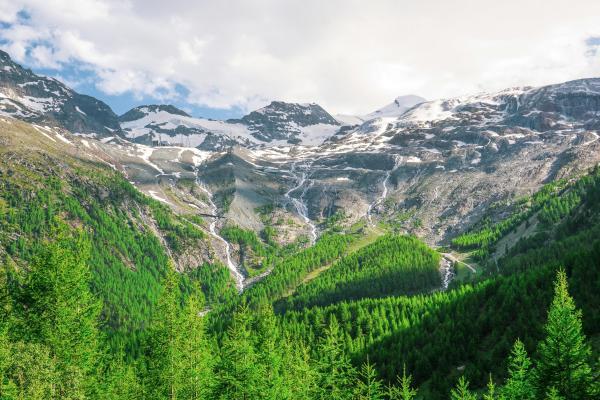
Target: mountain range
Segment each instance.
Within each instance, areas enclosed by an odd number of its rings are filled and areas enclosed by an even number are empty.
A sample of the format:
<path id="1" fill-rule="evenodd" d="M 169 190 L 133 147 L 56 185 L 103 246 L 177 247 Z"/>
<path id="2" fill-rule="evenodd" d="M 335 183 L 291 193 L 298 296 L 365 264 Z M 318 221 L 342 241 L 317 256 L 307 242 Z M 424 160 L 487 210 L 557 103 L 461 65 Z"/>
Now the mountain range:
<path id="1" fill-rule="evenodd" d="M 238 119 L 216 120 L 195 117 L 170 104 L 139 105 L 118 117 L 103 101 L 80 94 L 54 79 L 36 75 L 0 54 L 0 398 L 58 398 L 355 399 L 475 399 L 485 391 L 485 399 L 597 399 L 600 285 L 600 79 L 584 79 L 539 87 L 523 87 L 436 100 L 406 95 L 367 115 L 333 115 L 314 103 L 303 104 L 275 101 Z"/>
<path id="2" fill-rule="evenodd" d="M 286 244 L 303 235 L 314 241 L 328 219 L 335 215 L 342 215 L 346 225 L 384 223 L 421 237 L 430 244 L 444 244 L 474 224 L 492 207 L 496 219 L 508 212 L 518 197 L 532 193 L 545 183 L 582 172 L 599 161 L 598 138 L 600 103 L 600 79 L 587 79 L 540 87 L 511 88 L 498 92 L 429 101 L 417 96 L 401 96 L 389 105 L 365 116 L 336 118 L 315 103 L 299 104 L 276 101 L 241 118 L 224 121 L 193 117 L 172 105 L 141 105 L 117 117 L 104 102 L 78 93 L 56 80 L 39 76 L 13 62 L 6 53 L 0 53 L 0 114 L 32 123 L 39 129 L 65 129 L 64 137 L 78 136 L 82 151 L 118 169 L 143 192 L 162 201 L 178 213 L 215 211 L 200 196 L 178 190 L 180 181 L 187 180 L 212 194 L 215 206 L 229 223 L 259 232 L 270 222 L 283 218 L 295 223 L 276 226 L 278 240 Z M 267 217 L 258 211 L 265 207 L 271 210 Z M 223 243 L 216 239 L 214 246 L 219 249 Z"/>

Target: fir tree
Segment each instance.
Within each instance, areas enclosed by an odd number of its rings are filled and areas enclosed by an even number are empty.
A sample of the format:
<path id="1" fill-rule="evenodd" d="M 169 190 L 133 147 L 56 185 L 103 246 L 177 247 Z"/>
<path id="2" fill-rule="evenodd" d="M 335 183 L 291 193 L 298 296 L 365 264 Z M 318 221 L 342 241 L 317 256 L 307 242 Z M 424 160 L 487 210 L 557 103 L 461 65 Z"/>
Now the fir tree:
<path id="1" fill-rule="evenodd" d="M 8 337 L 8 331 L 7 327 L 0 324 L 0 398 L 9 397 L 6 395 L 12 391 L 13 382 L 9 380 L 8 375 L 8 370 L 12 363 L 11 360 L 11 344 Z"/>
<path id="2" fill-rule="evenodd" d="M 211 347 L 205 336 L 205 330 L 203 318 L 200 314 L 202 302 L 199 297 L 200 291 L 196 288 L 196 292 L 188 297 L 187 301 L 182 313 L 181 328 L 178 345 L 181 356 L 181 398 L 192 400 L 196 400 L 208 398 L 214 385 L 214 381 L 212 372 L 213 362 Z"/>
<path id="3" fill-rule="evenodd" d="M 179 287 L 178 277 L 171 264 L 163 283 L 164 288 L 151 323 L 146 353 L 147 368 L 146 387 L 152 398 L 161 399 L 176 399 L 181 386 L 181 350 L 178 346 L 180 337 L 182 332 L 180 324 Z"/>
<path id="4" fill-rule="evenodd" d="M 511 352 L 508 363 L 508 379 L 502 391 L 503 396 L 508 400 L 531 400 L 535 398 L 535 388 L 532 379 L 531 363 L 524 346 L 522 342 L 517 339 Z"/>
<path id="5" fill-rule="evenodd" d="M 319 375 L 319 383 L 318 387 L 319 393 L 318 398 L 323 399 L 341 400 L 350 398 L 354 389 L 353 387 L 356 377 L 356 373 L 343 349 L 343 344 L 340 333 L 339 325 L 335 317 L 332 317 L 329 326 L 325 332 L 325 336 L 318 347 L 319 358 L 317 367 Z"/>
<path id="6" fill-rule="evenodd" d="M 104 362 L 105 368 L 102 374 L 102 385 L 100 390 L 102 399 L 113 400 L 133 400 L 142 399 L 143 395 L 142 387 L 133 365 L 128 364 L 124 360 L 124 355 L 122 350 L 112 355 L 107 355 L 107 359 Z"/>
<path id="7" fill-rule="evenodd" d="M 96 385 L 96 374 L 99 358 L 99 338 L 98 321 L 101 305 L 92 295 L 89 288 L 90 273 L 86 262 L 89 256 L 89 243 L 81 233 L 74 237 L 67 236 L 63 231 L 59 231 L 56 241 L 48 245 L 43 253 L 34 261 L 28 274 L 21 300 L 24 305 L 22 312 L 25 316 L 25 338 L 42 344 L 49 351 L 51 360 L 55 360 L 56 385 L 51 398 L 70 399 L 78 399 L 94 393 Z M 42 349 L 35 352 L 42 355 Z"/>
<path id="8" fill-rule="evenodd" d="M 540 397 L 544 396 L 551 388 L 555 389 L 558 395 L 568 400 L 582 400 L 591 398 L 593 385 L 591 368 L 588 363 L 591 354 L 591 350 L 582 331 L 581 312 L 577 310 L 574 302 L 568 292 L 567 278 L 564 270 L 560 270 L 557 275 L 557 279 L 555 283 L 555 295 L 548 314 L 548 319 L 545 328 L 546 338 L 539 345 L 539 359 L 537 367 L 538 391 Z"/>
<path id="9" fill-rule="evenodd" d="M 264 387 L 260 388 L 261 396 L 264 400 L 276 399 L 280 399 L 283 393 L 288 389 L 284 387 L 286 383 L 293 385 L 293 382 L 284 382 L 282 378 L 282 350 L 276 318 L 270 305 L 268 306 L 262 306 L 255 312 L 256 328 L 256 352 L 258 357 L 258 361 L 261 366 L 264 373 L 262 381 Z"/>
<path id="10" fill-rule="evenodd" d="M 368 361 L 363 364 L 358 374 L 356 386 L 356 391 L 355 398 L 358 400 L 384 400 L 384 387 L 382 382 L 378 379 L 376 370 Z"/>
<path id="11" fill-rule="evenodd" d="M 416 397 L 417 393 L 416 389 L 412 388 L 412 375 L 406 375 L 406 367 L 404 364 L 403 369 L 403 373 L 402 377 L 398 376 L 397 379 L 399 387 L 392 386 L 389 388 L 388 395 L 391 400 L 412 400 Z"/>
<path id="12" fill-rule="evenodd" d="M 35 343 L 16 342 L 13 347 L 10 374 L 11 382 L 6 391 L 7 396 L 2 398 L 15 399 L 42 400 L 51 399 L 76 398 L 73 393 L 77 393 L 79 398 L 87 397 L 80 391 L 66 391 L 64 383 L 60 381 L 64 378 L 57 367 L 64 368 L 64 366 L 58 366 L 55 361 L 48 347 Z M 13 396 L 9 396 L 12 392 Z"/>
<path id="13" fill-rule="evenodd" d="M 249 400 L 261 397 L 260 389 L 263 385 L 262 381 L 264 374 L 253 341 L 253 333 L 251 329 L 251 317 L 247 306 L 240 306 L 233 316 L 233 321 L 224 339 L 220 351 L 220 360 L 216 367 L 217 381 L 216 392 L 220 399 L 232 399 Z"/>
<path id="14" fill-rule="evenodd" d="M 451 400 L 477 400 L 477 398 L 469 389 L 469 383 L 464 376 L 461 376 L 455 389 L 451 389 Z"/>
<path id="15" fill-rule="evenodd" d="M 310 355 L 310 349 L 300 340 L 287 337 L 282 340 L 282 375 L 281 379 L 286 383 L 284 390 L 281 394 L 281 399 L 310 399 L 316 397 L 317 387 L 317 375 L 316 368 L 312 365 Z"/>
<path id="16" fill-rule="evenodd" d="M 496 387 L 493 381 L 492 376 L 490 373 L 487 387 L 487 391 L 483 396 L 483 400 L 496 400 L 498 397 L 496 393 Z"/>
<path id="17" fill-rule="evenodd" d="M 547 400 L 564 400 L 564 398 L 557 393 L 559 392 L 555 389 L 557 388 L 552 387 L 545 398 Z"/>

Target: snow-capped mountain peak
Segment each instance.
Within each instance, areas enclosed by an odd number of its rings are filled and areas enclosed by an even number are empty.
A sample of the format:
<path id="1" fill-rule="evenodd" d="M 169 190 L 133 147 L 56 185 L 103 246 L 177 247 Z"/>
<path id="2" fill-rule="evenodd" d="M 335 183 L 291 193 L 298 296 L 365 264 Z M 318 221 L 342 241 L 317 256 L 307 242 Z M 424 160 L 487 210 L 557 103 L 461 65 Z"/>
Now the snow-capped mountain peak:
<path id="1" fill-rule="evenodd" d="M 240 123 L 246 126 L 257 139 L 267 142 L 278 141 L 286 141 L 290 143 L 303 143 L 318 144 L 336 132 L 341 123 L 316 103 L 289 103 L 281 101 L 273 101 L 269 105 L 248 114 L 240 119 L 229 120 L 228 122 Z"/>
<path id="2" fill-rule="evenodd" d="M 148 105 L 136 107 L 124 114 L 119 118 L 126 137 L 139 143 L 161 145 L 182 145 L 196 147 L 205 150 L 221 150 L 236 143 L 248 147 L 258 147 L 294 144 L 317 145 L 322 143 L 338 131 L 341 124 L 316 103 L 302 104 L 275 101 L 267 106 L 252 112 L 241 118 L 224 121 L 196 118 L 171 105 Z"/>
<path id="3" fill-rule="evenodd" d="M 117 118 L 108 105 L 92 97 L 79 94 L 54 78 L 40 76 L 12 61 L 7 53 L 0 51 L 0 114 L 16 117 L 28 121 L 63 127 L 73 132 L 98 135 L 108 135 L 119 129 Z"/>
<path id="4" fill-rule="evenodd" d="M 363 119 L 366 120 L 377 118 L 388 117 L 397 117 L 401 115 L 408 110 L 418 104 L 426 101 L 426 99 L 422 97 L 414 95 L 406 95 L 398 97 L 391 103 L 371 113 L 364 116 Z"/>

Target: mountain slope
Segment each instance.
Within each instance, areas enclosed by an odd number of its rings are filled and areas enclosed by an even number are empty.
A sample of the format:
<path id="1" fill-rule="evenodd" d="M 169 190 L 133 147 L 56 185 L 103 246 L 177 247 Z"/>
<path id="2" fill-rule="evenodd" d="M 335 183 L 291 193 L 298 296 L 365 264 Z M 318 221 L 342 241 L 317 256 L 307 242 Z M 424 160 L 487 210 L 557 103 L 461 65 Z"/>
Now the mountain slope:
<path id="1" fill-rule="evenodd" d="M 317 104 L 301 104 L 278 102 L 272 103 L 239 119 L 220 121 L 193 117 L 171 105 L 159 105 L 139 106 L 127 112 L 119 118 L 127 139 L 151 145 L 177 145 L 215 151 L 223 150 L 234 145 L 249 147 L 285 145 L 294 144 L 319 145 L 338 131 L 341 124 Z"/>
<path id="2" fill-rule="evenodd" d="M 12 116 L 31 122 L 62 127 L 72 132 L 97 136 L 113 135 L 120 130 L 118 119 L 108 105 L 92 97 L 79 94 L 55 79 L 36 75 L 31 70 L 25 69 L 11 60 L 8 54 L 0 50 L 0 114 Z"/>
<path id="3" fill-rule="evenodd" d="M 321 307 L 315 306 L 282 313 L 281 318 L 286 330 L 312 344 L 327 336 L 327 320 L 338 322 L 343 347 L 352 355 L 357 366 L 369 359 L 385 380 L 394 381 L 404 366 L 411 371 L 424 398 L 447 399 L 449 390 L 460 376 L 467 375 L 474 387 L 484 387 L 492 372 L 495 382 L 502 381 L 506 374 L 505 358 L 516 338 L 521 338 L 531 355 L 535 353 L 535 344 L 544 334 L 542 327 L 547 318 L 547 308 L 551 301 L 555 271 L 562 266 L 569 277 L 570 290 L 583 313 L 583 325 L 588 335 L 597 338 L 600 333 L 600 319 L 595 311 L 600 305 L 600 244 L 598 233 L 600 226 L 600 170 L 595 168 L 580 179 L 567 182 L 558 191 L 556 187 L 546 187 L 534 196 L 540 205 L 545 223 L 535 226 L 533 235 L 518 242 L 502 257 L 497 259 L 491 254 L 482 260 L 483 273 L 474 282 L 453 284 L 449 290 L 416 296 L 394 296 L 382 298 L 365 288 L 364 295 L 371 297 L 353 301 L 344 300 Z M 530 215 L 520 222 L 532 224 L 540 215 Z M 512 220 L 520 211 L 502 217 L 499 222 Z M 343 285 L 345 277 L 339 274 L 337 284 Z M 508 229 L 500 238 L 512 231 Z M 484 237 L 481 244 L 488 244 Z"/>
<path id="4" fill-rule="evenodd" d="M 398 97 L 391 103 L 375 111 L 364 116 L 362 120 L 368 120 L 377 118 L 381 118 L 398 117 L 408 110 L 416 105 L 427 101 L 422 97 L 414 95 L 405 95 Z"/>
<path id="5" fill-rule="evenodd" d="M 229 120 L 229 122 L 238 122 L 246 125 L 255 137 L 266 142 L 277 141 L 285 141 L 292 144 L 318 145 L 331 136 L 338 130 L 340 123 L 320 106 L 314 103 L 307 104 L 287 103 L 279 101 L 273 101 L 267 106 L 252 112 L 238 120 Z"/>
<path id="6" fill-rule="evenodd" d="M 130 345 L 151 315 L 161 289 L 161 280 L 170 261 L 183 273 L 200 277 L 209 302 L 225 296 L 234 287 L 229 274 L 216 258 L 202 220 L 191 215 L 175 215 L 167 206 L 140 193 L 104 160 L 109 158 L 94 147 L 91 139 L 80 139 L 57 129 L 38 127 L 12 119 L 0 118 L 0 254 L 0 258 L 9 259 L 23 269 L 39 254 L 47 240 L 51 240 L 58 229 L 81 230 L 91 241 L 92 289 L 105 303 L 103 314 L 114 344 Z M 190 279 L 184 277 L 187 290 L 191 288 Z"/>

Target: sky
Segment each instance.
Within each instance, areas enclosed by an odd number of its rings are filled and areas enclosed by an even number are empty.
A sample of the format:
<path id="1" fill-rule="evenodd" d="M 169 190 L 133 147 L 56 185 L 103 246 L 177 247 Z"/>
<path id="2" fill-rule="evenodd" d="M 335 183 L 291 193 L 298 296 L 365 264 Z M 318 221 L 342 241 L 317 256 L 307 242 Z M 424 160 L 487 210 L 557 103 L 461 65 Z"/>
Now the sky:
<path id="1" fill-rule="evenodd" d="M 396 96 L 412 94 L 434 99 L 523 85 L 536 86 L 587 77 L 600 77 L 600 1 L 596 0 L 419 0 L 211 0 L 0 0 L 0 48 L 8 52 L 14 60 L 40 73 L 58 78 L 81 93 L 92 95 L 105 101 L 119 114 L 136 105 L 154 103 L 172 103 L 196 116 L 215 118 L 236 117 L 276 100 L 319 103 L 332 114 L 366 114 L 391 102 Z"/>

